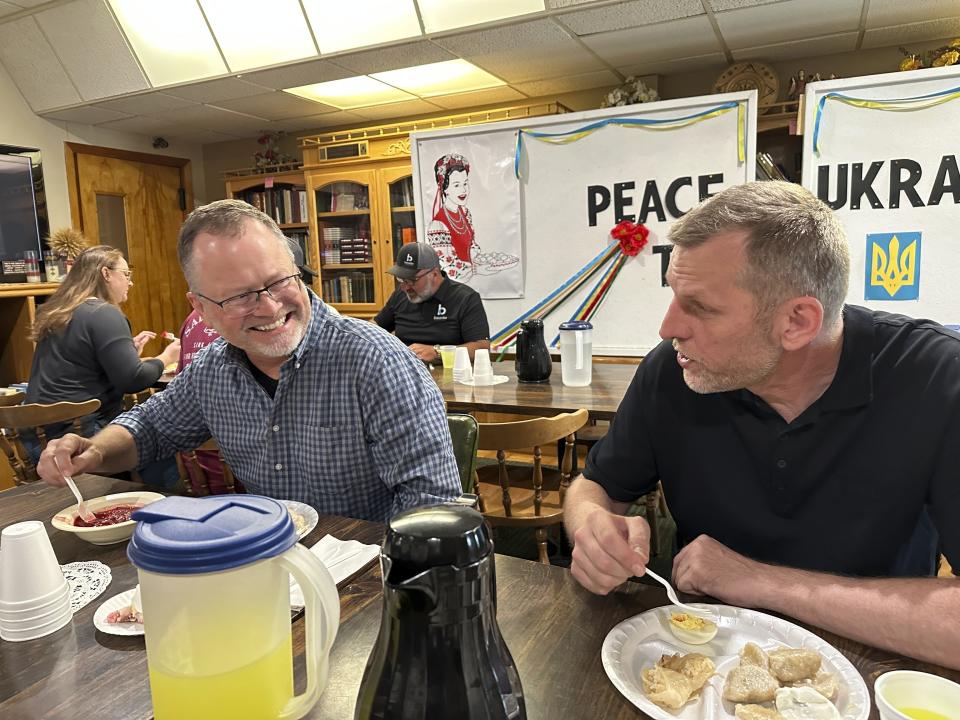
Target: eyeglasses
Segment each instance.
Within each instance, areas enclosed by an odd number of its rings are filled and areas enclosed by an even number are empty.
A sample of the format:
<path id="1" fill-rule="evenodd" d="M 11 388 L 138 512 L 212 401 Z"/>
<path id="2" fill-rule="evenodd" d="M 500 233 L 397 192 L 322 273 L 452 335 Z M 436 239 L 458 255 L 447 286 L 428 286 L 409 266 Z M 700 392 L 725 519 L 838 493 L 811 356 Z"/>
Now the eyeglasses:
<path id="1" fill-rule="evenodd" d="M 114 268 L 109 268 L 112 270 L 119 273 L 124 275 L 127 280 L 130 280 L 132 277 L 132 271 L 128 269 L 129 270 L 125 270 Z"/>
<path id="2" fill-rule="evenodd" d="M 423 272 L 418 274 L 414 278 L 406 280 L 400 280 L 399 284 L 402 286 L 405 285 L 413 285 L 425 276 L 429 274 L 432 270 L 427 270 Z"/>
<path id="3" fill-rule="evenodd" d="M 299 288 L 297 282 L 300 278 L 300 274 L 298 273 L 280 279 L 260 289 L 246 292 L 218 301 L 196 292 L 196 295 L 219 306 L 227 317 L 238 318 L 250 313 L 258 306 L 261 294 L 266 293 L 277 302 L 286 299 L 290 299 Z"/>

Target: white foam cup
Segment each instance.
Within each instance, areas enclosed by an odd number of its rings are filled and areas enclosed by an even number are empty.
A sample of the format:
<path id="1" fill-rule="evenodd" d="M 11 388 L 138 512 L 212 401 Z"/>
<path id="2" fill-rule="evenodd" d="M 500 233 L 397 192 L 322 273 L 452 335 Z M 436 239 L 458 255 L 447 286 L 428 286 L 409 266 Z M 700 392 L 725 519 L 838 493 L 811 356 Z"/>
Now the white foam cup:
<path id="1" fill-rule="evenodd" d="M 70 623 L 73 615 L 68 602 L 67 608 L 61 615 L 27 628 L 7 628 L 4 623 L 0 621 L 0 639 L 16 642 L 27 641 L 43 637 L 59 630 Z"/>
<path id="2" fill-rule="evenodd" d="M 876 680 L 874 686 L 875 701 L 881 720 L 911 720 L 918 715 L 908 715 L 905 711 L 926 711 L 939 714 L 951 720 L 960 719 L 960 684 L 939 676 L 917 671 L 899 670 L 885 673 Z"/>
<path id="3" fill-rule="evenodd" d="M 17 604 L 25 603 L 19 607 L 24 609 L 50 599 L 57 591 L 61 591 L 65 582 L 62 571 L 42 522 L 36 521 L 26 521 L 5 527 L 0 534 L 0 599 L 3 609 L 12 610 L 18 609 Z"/>
<path id="4" fill-rule="evenodd" d="M 492 367 L 488 350 L 484 349 L 476 349 L 474 357 L 474 368 L 473 366 L 474 375 L 489 373 L 492 377 Z"/>

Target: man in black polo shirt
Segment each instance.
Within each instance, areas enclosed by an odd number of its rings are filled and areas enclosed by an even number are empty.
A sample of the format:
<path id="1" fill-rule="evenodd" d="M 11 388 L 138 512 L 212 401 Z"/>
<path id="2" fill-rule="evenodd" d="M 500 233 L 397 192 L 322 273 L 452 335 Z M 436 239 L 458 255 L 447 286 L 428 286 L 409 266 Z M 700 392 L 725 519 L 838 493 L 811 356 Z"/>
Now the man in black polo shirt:
<path id="1" fill-rule="evenodd" d="M 768 608 L 875 646 L 960 668 L 960 580 L 930 577 L 938 548 L 956 569 L 960 557 L 960 337 L 933 322 L 846 305 L 850 255 L 842 227 L 829 208 L 797 184 L 762 181 L 729 188 L 690 212 L 670 229 L 673 250 L 667 277 L 674 295 L 659 332 L 664 339 L 641 363 L 607 436 L 592 449 L 584 471 L 567 493 L 565 511 L 568 532 L 574 539 L 572 574 L 587 588 L 603 595 L 631 576 L 645 572 L 650 531 L 643 518 L 622 516 L 629 504 L 660 482 L 678 527 L 679 553 L 674 560 L 673 579 L 680 590 L 708 595 L 730 604 Z"/>
<path id="2" fill-rule="evenodd" d="M 476 349 L 489 349 L 489 325 L 479 294 L 467 285 L 451 280 L 440 269 L 438 256 L 430 245 L 422 243 L 409 243 L 399 250 L 395 265 L 386 271 L 398 278 L 401 283 L 375 318 L 375 322 L 387 331 L 391 331 L 424 362 L 436 364 L 440 362 L 439 345 L 466 346 L 472 359 Z"/>

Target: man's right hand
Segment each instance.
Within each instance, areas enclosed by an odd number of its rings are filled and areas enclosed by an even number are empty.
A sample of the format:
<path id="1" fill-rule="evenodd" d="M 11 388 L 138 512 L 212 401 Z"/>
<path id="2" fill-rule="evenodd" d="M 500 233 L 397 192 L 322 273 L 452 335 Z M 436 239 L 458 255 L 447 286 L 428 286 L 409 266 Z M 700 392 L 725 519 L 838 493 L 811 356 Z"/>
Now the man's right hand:
<path id="1" fill-rule="evenodd" d="M 102 454 L 99 449 L 95 448 L 91 440 L 75 434 L 67 434 L 58 439 L 51 440 L 41 454 L 37 467 L 38 475 L 47 483 L 56 486 L 65 486 L 64 475 L 74 476 L 81 473 L 94 471 L 98 469 L 102 462 Z"/>
<path id="2" fill-rule="evenodd" d="M 576 580 L 587 589 L 598 594 L 605 595 L 631 577 L 643 575 L 649 558 L 650 529 L 645 519 L 639 516 L 627 517 L 613 513 L 598 506 L 585 517 L 581 525 L 574 533 L 574 546 L 571 570 Z"/>

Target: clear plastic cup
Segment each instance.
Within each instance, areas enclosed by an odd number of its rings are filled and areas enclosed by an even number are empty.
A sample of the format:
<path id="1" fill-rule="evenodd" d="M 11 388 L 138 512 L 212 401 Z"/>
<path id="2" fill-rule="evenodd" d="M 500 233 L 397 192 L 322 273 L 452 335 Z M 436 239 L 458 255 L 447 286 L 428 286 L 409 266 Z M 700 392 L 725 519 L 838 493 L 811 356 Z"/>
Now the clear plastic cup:
<path id="1" fill-rule="evenodd" d="M 885 673 L 878 678 L 874 685 L 875 701 L 881 720 L 908 720 L 923 716 L 953 718 L 960 705 L 960 684 L 939 676 L 917 671 L 898 670 Z"/>
<path id="2" fill-rule="evenodd" d="M 488 350 L 484 349 L 479 349 L 475 351 L 474 358 L 474 364 L 473 369 L 474 375 L 481 374 L 485 375 L 489 373 L 491 377 L 493 373 L 492 366 Z"/>
<path id="3" fill-rule="evenodd" d="M 455 351 L 453 371 L 454 380 L 464 382 L 472 381 L 473 375 L 469 354 L 469 350 L 465 347 L 457 347 Z"/>
<path id="4" fill-rule="evenodd" d="M 455 357 L 457 346 L 453 345 L 439 345 L 439 351 L 443 368 L 446 369 L 451 369 L 454 367 Z"/>
<path id="5" fill-rule="evenodd" d="M 0 604 L 4 610 L 28 609 L 51 599 L 56 592 L 62 591 L 65 580 L 43 523 L 38 521 L 26 521 L 5 527 L 0 534 Z"/>

